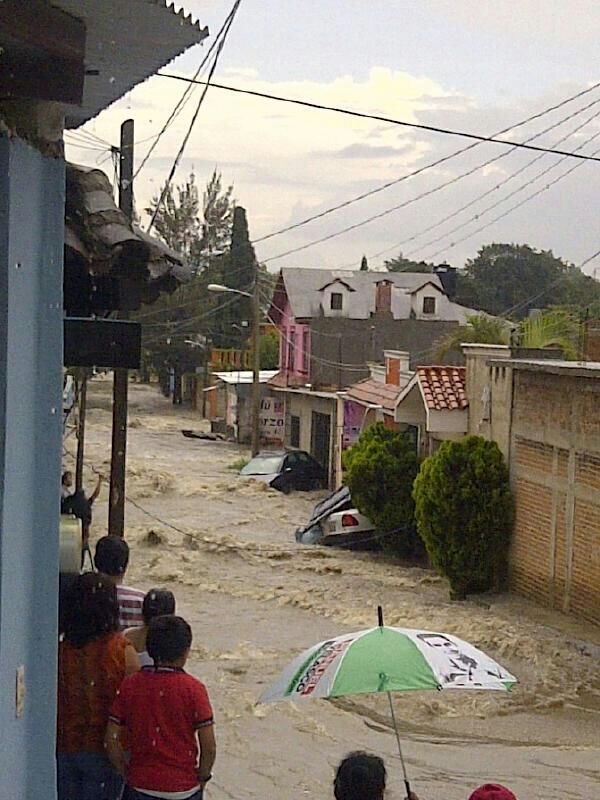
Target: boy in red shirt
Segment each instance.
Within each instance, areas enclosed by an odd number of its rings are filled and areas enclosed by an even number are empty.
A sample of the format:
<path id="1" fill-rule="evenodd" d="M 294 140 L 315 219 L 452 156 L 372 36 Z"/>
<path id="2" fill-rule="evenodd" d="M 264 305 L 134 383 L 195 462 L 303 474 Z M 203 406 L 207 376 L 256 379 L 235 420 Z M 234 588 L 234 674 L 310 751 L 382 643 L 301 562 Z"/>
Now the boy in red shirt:
<path id="1" fill-rule="evenodd" d="M 204 684 L 184 671 L 192 641 L 191 627 L 181 617 L 170 615 L 152 619 L 147 635 L 147 650 L 154 662 L 154 667 L 146 667 L 124 680 L 111 708 L 106 735 L 106 750 L 114 766 L 126 780 L 132 800 L 150 800 L 160 798 L 167 800 L 201 800 L 205 784 L 209 781 L 216 754 L 212 709 Z M 128 758 L 121 737 L 125 738 Z"/>

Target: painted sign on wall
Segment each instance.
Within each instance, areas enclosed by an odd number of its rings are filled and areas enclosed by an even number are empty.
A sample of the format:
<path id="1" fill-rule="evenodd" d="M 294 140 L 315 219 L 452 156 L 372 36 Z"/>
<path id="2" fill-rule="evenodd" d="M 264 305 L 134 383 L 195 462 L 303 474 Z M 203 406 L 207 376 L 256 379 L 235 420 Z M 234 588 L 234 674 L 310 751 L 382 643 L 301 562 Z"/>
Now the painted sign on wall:
<path id="1" fill-rule="evenodd" d="M 283 445 L 284 441 L 285 422 L 284 413 L 284 401 L 276 397 L 267 396 L 262 398 L 261 402 L 260 419 L 260 434 L 261 440 L 265 443 L 276 445 Z"/>

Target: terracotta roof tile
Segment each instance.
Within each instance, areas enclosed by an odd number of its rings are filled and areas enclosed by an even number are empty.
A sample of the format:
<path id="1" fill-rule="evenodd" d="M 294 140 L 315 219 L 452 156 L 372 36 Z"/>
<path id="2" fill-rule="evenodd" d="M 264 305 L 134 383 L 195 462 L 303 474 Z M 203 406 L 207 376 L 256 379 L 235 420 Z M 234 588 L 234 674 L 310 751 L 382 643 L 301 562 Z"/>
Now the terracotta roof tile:
<path id="1" fill-rule="evenodd" d="M 466 369 L 462 367 L 429 366 L 418 368 L 417 373 L 423 396 L 428 407 L 433 410 L 462 410 L 468 408 L 468 401 L 466 396 L 465 385 Z"/>

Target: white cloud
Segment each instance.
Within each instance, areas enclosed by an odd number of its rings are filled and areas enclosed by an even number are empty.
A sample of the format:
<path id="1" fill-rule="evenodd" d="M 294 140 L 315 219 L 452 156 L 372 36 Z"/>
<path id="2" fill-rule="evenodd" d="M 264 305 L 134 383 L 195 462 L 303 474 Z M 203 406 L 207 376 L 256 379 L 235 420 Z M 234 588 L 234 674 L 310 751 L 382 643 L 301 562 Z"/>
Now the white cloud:
<path id="1" fill-rule="evenodd" d="M 224 183 L 234 182 L 236 200 L 247 208 L 251 233 L 256 238 L 391 179 L 464 145 L 465 141 L 395 126 L 212 89 L 208 93 L 176 178 L 180 182 L 194 165 L 201 186 L 215 165 L 222 171 Z M 239 67 L 226 72 L 223 83 L 409 121 L 423 121 L 488 133 L 527 115 L 532 109 L 483 107 L 469 97 L 450 90 L 430 78 L 374 66 L 363 81 L 345 74 L 325 83 L 310 81 L 267 82 L 253 70 Z M 458 207 L 525 162 L 518 153 L 458 184 L 377 222 L 276 264 L 335 265 L 351 261 L 359 263 L 362 253 L 372 254 L 405 238 Z M 459 248 L 449 248 L 447 257 L 459 264 L 481 244 L 494 239 L 529 241 L 533 246 L 552 247 L 559 254 L 577 261 L 593 250 L 593 234 L 581 235 L 582 230 L 594 231 L 593 210 L 558 191 L 535 202 Z M 314 224 L 266 243 L 258 251 L 263 258 L 320 237 L 400 202 L 503 150 L 484 146 L 455 161 Z M 121 121 L 132 116 L 136 122 L 136 159 L 138 164 L 151 142 L 145 140 L 157 133 L 187 84 L 155 76 L 87 125 L 86 129 L 116 144 Z M 137 206 L 142 210 L 160 188 L 179 147 L 201 91 L 199 87 L 161 141 L 135 183 Z M 587 193 L 600 187 L 599 166 L 590 164 L 575 174 L 588 179 Z M 94 166 L 100 153 L 68 148 L 68 156 Z M 589 214 L 589 226 L 580 223 L 575 238 L 569 209 L 577 207 Z M 540 218 L 544 203 L 558 203 L 562 211 Z M 565 181 L 571 193 L 579 191 L 577 180 Z M 535 128 L 528 127 L 514 136 L 526 138 Z M 555 222 L 549 230 L 548 216 Z"/>

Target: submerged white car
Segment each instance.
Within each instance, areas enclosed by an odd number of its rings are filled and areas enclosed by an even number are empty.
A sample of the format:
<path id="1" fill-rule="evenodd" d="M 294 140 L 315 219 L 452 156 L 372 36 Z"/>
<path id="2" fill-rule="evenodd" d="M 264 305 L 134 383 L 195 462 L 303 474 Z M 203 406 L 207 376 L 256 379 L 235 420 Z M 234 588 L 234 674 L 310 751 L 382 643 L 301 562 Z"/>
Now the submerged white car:
<path id="1" fill-rule="evenodd" d="M 378 539 L 374 524 L 353 506 L 351 496 L 347 487 L 342 487 L 315 506 L 312 516 L 306 526 L 297 529 L 295 536 L 298 542 L 306 544 L 316 544 L 340 546 L 356 549 L 370 549 L 378 546 Z"/>

